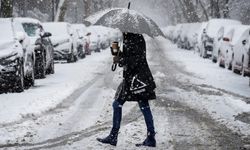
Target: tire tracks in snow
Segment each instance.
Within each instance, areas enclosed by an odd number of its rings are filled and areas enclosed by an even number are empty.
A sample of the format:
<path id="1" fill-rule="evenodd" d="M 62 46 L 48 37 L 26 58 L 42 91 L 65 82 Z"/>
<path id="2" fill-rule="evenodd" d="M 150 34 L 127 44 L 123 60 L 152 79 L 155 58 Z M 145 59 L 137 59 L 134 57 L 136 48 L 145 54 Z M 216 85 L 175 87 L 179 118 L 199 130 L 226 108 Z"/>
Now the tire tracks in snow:
<path id="1" fill-rule="evenodd" d="M 93 79 L 86 83 L 82 85 L 71 94 L 67 97 L 63 99 L 61 103 L 60 103 L 55 107 L 52 109 L 48 109 L 50 110 L 45 111 L 39 115 L 29 115 L 25 116 L 21 119 L 17 121 L 12 122 L 4 124 L 0 124 L 0 128 L 3 128 L 19 124 L 21 124 L 27 121 L 32 120 L 37 120 L 38 118 L 54 114 L 62 112 L 64 110 L 69 108 L 74 102 L 78 98 L 86 91 L 96 82 L 97 82 L 100 77 L 108 73 L 108 71 L 106 71 L 110 68 L 106 67 L 103 72 L 105 73 L 96 73 L 95 77 Z"/>
<path id="2" fill-rule="evenodd" d="M 178 134 L 172 133 L 176 140 L 172 141 L 175 149 L 183 149 L 184 147 L 188 149 L 198 148 L 203 149 L 220 149 L 225 150 L 244 149 L 248 143 L 249 137 L 245 139 L 240 135 L 234 132 L 229 129 L 224 125 L 218 123 L 207 113 L 200 112 L 186 105 L 181 102 L 186 100 L 182 98 L 181 93 L 177 96 L 171 98 L 177 98 L 175 99 L 170 99 L 167 97 L 163 96 L 157 97 L 161 100 L 154 103 L 160 107 L 165 107 L 170 114 L 169 118 L 170 125 L 175 126 L 178 128 L 177 132 L 183 133 L 178 130 L 184 130 L 184 134 L 177 135 Z M 150 59 L 156 64 L 154 69 L 152 69 L 155 73 L 160 71 L 165 74 L 164 81 L 160 81 L 158 87 L 157 91 L 158 95 L 171 92 L 178 92 L 172 88 L 178 88 L 188 92 L 194 91 L 201 95 L 211 95 L 218 96 L 229 95 L 240 99 L 246 101 L 248 98 L 222 89 L 216 88 L 212 86 L 204 84 L 198 85 L 199 84 L 194 84 L 189 81 L 181 81 L 177 74 L 185 75 L 190 77 L 199 78 L 194 75 L 185 71 L 182 66 L 178 65 L 165 56 L 163 51 L 168 49 L 157 48 L 161 44 L 156 41 L 151 40 L 151 45 L 156 47 L 155 51 Z M 208 133 L 205 134 L 207 142 L 202 141 L 203 136 L 195 135 L 195 133 L 191 133 L 188 135 L 185 134 L 190 132 L 189 129 L 184 128 L 189 125 L 180 118 L 186 118 L 194 125 L 198 125 L 198 134 L 203 133 Z M 192 128 L 194 126 L 188 126 Z M 193 144 L 190 140 L 193 140 Z M 177 99 L 180 98 L 180 100 Z"/>
<path id="3" fill-rule="evenodd" d="M 103 131 L 107 130 L 111 128 L 112 121 L 110 120 L 99 125 L 95 125 L 85 129 L 77 132 L 73 132 L 56 138 L 46 140 L 41 142 L 35 143 L 17 143 L 0 145 L 0 148 L 22 148 L 28 150 L 28 149 L 32 150 L 36 150 L 50 148 L 61 146 L 74 143 L 75 142 L 80 141 L 91 136 L 99 133 L 102 131 Z M 142 117 L 142 115 L 138 109 L 138 106 L 134 106 L 131 111 L 123 117 L 123 122 L 122 126 L 123 126 L 130 123 L 135 121 L 141 117 Z"/>

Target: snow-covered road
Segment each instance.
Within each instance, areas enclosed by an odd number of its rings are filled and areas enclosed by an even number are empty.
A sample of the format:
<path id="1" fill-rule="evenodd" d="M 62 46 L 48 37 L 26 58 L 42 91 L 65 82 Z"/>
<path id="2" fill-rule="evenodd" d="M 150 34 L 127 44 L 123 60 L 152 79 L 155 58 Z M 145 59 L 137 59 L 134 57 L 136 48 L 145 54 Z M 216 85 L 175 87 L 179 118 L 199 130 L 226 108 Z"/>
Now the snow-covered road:
<path id="1" fill-rule="evenodd" d="M 112 112 L 112 103 L 115 90 L 121 79 L 121 68 L 115 72 L 110 72 L 111 58 L 109 50 L 107 50 L 74 64 L 56 64 L 56 74 L 48 77 L 47 79 L 38 81 L 35 87 L 20 94 L 4 94 L 0 95 L 2 103 L 0 111 L 0 148 L 7 149 L 80 149 L 78 150 L 87 149 L 136 149 L 135 144 L 142 141 L 145 137 L 146 133 L 143 117 L 136 103 L 127 103 L 124 105 L 123 124 L 119 137 L 118 146 L 114 147 L 97 143 L 95 138 L 104 136 L 108 133 L 111 126 Z M 161 38 L 155 39 L 151 39 L 147 38 L 148 56 L 149 63 L 156 81 L 158 87 L 157 92 L 157 101 L 151 102 L 157 133 L 156 137 L 158 145 L 156 149 L 233 149 L 239 149 L 243 147 L 248 147 L 250 143 L 250 123 L 247 119 L 250 108 L 249 103 L 250 89 L 244 83 L 247 79 L 235 75 L 226 70 L 219 68 L 214 64 L 200 58 L 192 52 L 178 49 L 167 40 Z M 238 114 L 246 114 L 241 119 Z"/>

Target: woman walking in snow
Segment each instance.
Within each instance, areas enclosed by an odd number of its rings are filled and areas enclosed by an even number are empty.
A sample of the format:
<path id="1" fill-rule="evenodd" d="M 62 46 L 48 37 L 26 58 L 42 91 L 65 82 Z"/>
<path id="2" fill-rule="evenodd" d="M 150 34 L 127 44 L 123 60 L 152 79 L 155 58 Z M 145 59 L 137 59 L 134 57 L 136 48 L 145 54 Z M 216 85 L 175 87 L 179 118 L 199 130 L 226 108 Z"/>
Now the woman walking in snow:
<path id="1" fill-rule="evenodd" d="M 114 56 L 114 63 L 119 65 L 123 67 L 123 81 L 119 86 L 116 93 L 115 99 L 113 103 L 113 126 L 109 135 L 105 138 L 97 138 L 98 141 L 102 143 L 109 144 L 116 146 L 117 144 L 118 134 L 120 127 L 122 116 L 122 108 L 123 104 L 127 101 L 134 101 L 138 102 L 140 108 L 143 114 L 147 128 L 147 137 L 144 142 L 136 145 L 137 146 L 143 146 L 156 147 L 155 132 L 153 117 L 151 111 L 149 104 L 149 100 L 153 100 L 156 99 L 155 90 L 156 86 L 152 75 L 147 62 L 146 57 L 146 44 L 143 35 L 139 34 L 129 33 L 123 33 L 123 52 L 121 52 L 120 56 Z"/>

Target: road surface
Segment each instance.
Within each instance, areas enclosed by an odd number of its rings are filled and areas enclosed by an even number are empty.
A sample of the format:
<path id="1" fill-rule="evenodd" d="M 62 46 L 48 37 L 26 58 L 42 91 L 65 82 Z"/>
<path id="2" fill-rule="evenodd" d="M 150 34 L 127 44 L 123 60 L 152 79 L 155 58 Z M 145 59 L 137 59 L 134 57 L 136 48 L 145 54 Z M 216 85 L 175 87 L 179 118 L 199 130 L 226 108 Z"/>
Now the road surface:
<path id="1" fill-rule="evenodd" d="M 53 149 L 57 150 L 66 149 L 123 149 L 137 149 L 134 145 L 139 142 L 143 141 L 146 135 L 146 131 L 143 117 L 136 103 L 125 103 L 124 108 L 122 127 L 119 136 L 117 147 L 101 144 L 96 141 L 96 137 L 102 137 L 108 134 L 112 123 L 112 103 L 115 90 L 121 79 L 122 70 L 120 69 L 113 73 L 110 70 L 111 61 L 107 61 L 104 68 L 99 70 L 94 74 L 94 78 L 73 92 L 70 96 L 66 98 L 56 107 L 37 116 L 28 116 L 20 120 L 0 126 L 0 135 L 5 138 L 0 141 L 0 149 Z M 202 101 L 208 101 L 211 95 L 220 97 L 227 96 L 237 99 L 241 99 L 244 97 L 224 90 L 216 88 L 210 85 L 193 83 L 189 78 L 198 78 L 194 73 L 186 71 L 184 66 L 180 65 L 166 55 L 164 51 L 169 51 L 165 47 L 161 47 L 159 41 L 154 39 L 147 39 L 148 47 L 148 58 L 151 69 L 157 84 L 157 101 L 150 101 L 154 117 L 156 129 L 157 149 L 167 150 L 165 149 L 188 150 L 186 149 L 223 150 L 250 149 L 250 140 L 249 136 L 233 131 L 223 124 L 214 119 L 206 110 L 202 111 L 198 108 L 192 107 L 184 102 L 198 98 Z"/>

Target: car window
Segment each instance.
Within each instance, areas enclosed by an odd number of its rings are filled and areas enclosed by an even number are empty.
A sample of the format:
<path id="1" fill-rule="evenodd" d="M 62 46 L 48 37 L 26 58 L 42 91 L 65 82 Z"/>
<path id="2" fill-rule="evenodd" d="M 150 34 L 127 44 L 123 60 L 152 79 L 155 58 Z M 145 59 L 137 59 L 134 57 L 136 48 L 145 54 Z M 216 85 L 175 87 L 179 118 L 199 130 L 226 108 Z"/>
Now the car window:
<path id="1" fill-rule="evenodd" d="M 22 23 L 23 27 L 25 31 L 28 35 L 28 36 L 32 37 L 37 36 L 39 36 L 40 31 L 41 33 L 41 29 L 37 24 L 29 23 Z"/>

